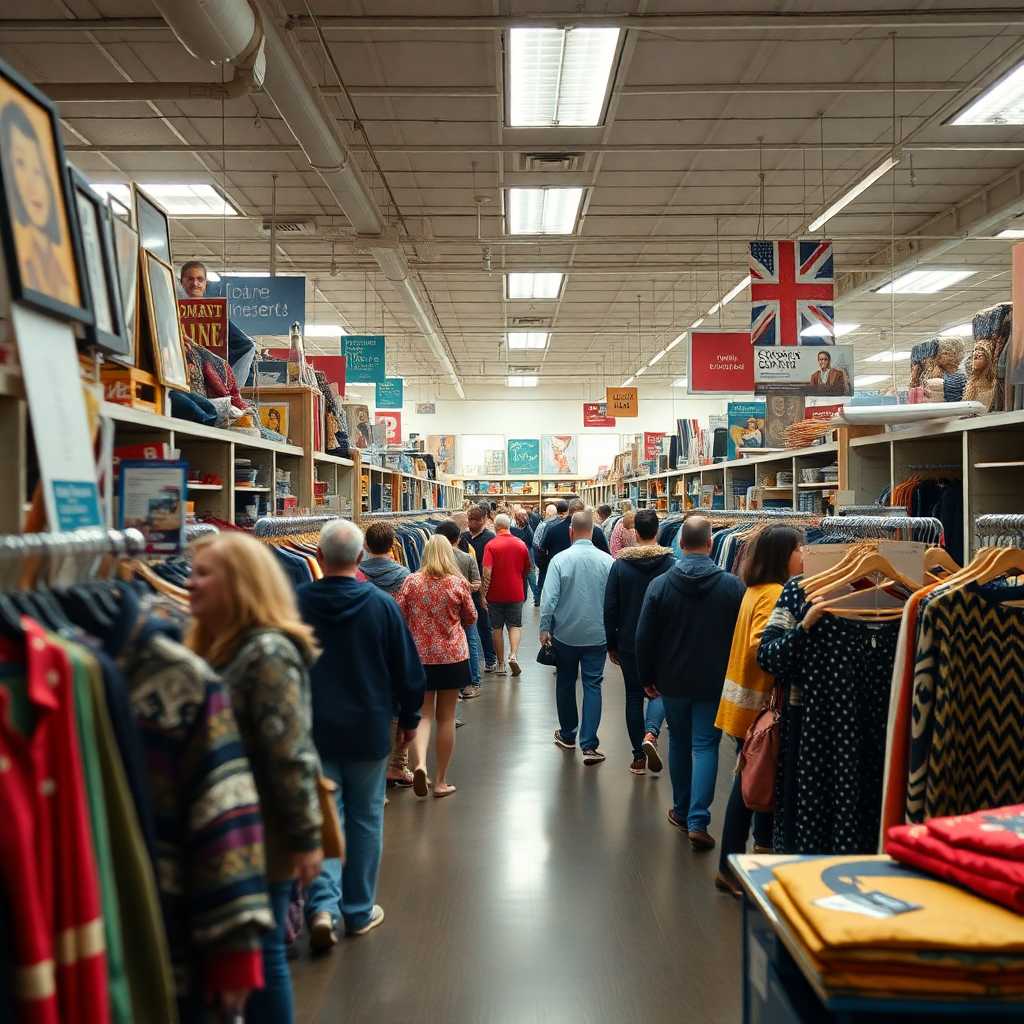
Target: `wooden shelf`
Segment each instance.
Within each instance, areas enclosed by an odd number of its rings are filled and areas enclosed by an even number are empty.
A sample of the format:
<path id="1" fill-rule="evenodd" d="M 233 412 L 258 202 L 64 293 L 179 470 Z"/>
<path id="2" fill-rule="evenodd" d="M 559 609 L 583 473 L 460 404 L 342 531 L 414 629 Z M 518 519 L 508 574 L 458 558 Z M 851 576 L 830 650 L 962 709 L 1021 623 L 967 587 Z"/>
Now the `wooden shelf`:
<path id="1" fill-rule="evenodd" d="M 838 482 L 816 482 L 814 483 L 799 483 L 796 487 L 803 489 L 838 489 Z"/>
<path id="2" fill-rule="evenodd" d="M 234 489 L 236 493 L 242 492 L 255 493 L 269 493 L 270 488 L 268 487 L 241 485 L 236 485 Z"/>
<path id="3" fill-rule="evenodd" d="M 214 491 L 218 492 L 223 490 L 223 484 L 206 484 L 194 482 L 188 482 L 188 490 L 209 491 Z"/>

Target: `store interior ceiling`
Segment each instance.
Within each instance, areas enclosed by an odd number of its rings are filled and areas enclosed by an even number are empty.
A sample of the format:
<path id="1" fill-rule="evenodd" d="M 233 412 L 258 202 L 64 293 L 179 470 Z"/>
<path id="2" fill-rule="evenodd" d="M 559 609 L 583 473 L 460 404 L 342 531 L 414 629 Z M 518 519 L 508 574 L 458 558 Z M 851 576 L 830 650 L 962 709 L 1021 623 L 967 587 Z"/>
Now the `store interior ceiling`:
<path id="1" fill-rule="evenodd" d="M 228 199 L 233 214 L 172 217 L 174 259 L 199 258 L 213 271 L 268 272 L 274 219 L 274 271 L 307 275 L 307 323 L 389 336 L 389 372 L 404 377 L 422 397 L 603 397 L 603 388 L 635 378 L 652 395 L 686 395 L 672 384 L 686 375 L 686 330 L 701 317 L 705 327 L 749 328 L 749 288 L 709 313 L 746 278 L 749 239 L 816 237 L 834 240 L 837 323 L 854 326 L 840 341 L 855 344 L 858 373 L 892 370 L 890 361 L 863 362 L 968 322 L 978 309 L 1009 298 L 1011 233 L 1024 230 L 1024 102 L 982 124 L 954 123 L 994 86 L 1011 84 L 1024 59 L 1024 9 L 1017 1 L 874 0 L 859 6 L 816 0 L 720 0 L 714 5 L 668 0 L 494 0 L 367 0 L 228 0 L 216 6 L 236 35 L 264 37 L 254 64 L 250 38 L 232 40 L 198 0 L 39 0 L 28 6 L 7 4 L 0 22 L 0 56 L 58 101 L 69 158 L 96 184 L 206 184 Z M 970 272 L 927 294 L 876 291 L 910 270 Z M 875 171 L 878 177 L 816 232 L 807 225 Z M 507 390 L 507 377 L 537 376 L 537 391 Z M 336 335 L 307 340 L 313 351 L 337 352 Z"/>

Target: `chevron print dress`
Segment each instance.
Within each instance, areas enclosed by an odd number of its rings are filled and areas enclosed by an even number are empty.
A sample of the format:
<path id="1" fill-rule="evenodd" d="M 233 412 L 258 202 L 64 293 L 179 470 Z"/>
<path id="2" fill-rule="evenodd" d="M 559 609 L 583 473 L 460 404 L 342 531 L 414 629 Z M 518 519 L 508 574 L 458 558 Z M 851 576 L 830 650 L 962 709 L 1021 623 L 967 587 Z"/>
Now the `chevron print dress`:
<path id="1" fill-rule="evenodd" d="M 907 822 L 912 822 L 1024 802 L 1024 609 L 1008 606 L 1001 601 L 1021 597 L 1024 589 L 970 584 L 961 589 L 937 592 L 922 602 L 918 631 L 914 681 L 912 733 L 907 800 Z"/>

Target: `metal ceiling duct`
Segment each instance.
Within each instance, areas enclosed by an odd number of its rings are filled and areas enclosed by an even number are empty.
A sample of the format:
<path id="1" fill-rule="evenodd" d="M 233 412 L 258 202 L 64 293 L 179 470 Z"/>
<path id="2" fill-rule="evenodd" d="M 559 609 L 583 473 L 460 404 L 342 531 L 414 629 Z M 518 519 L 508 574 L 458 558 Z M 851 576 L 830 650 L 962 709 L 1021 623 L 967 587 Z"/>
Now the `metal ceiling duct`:
<path id="1" fill-rule="evenodd" d="M 182 45 L 195 57 L 215 63 L 241 63 L 262 51 L 266 68 L 263 86 L 312 167 L 316 170 L 357 233 L 369 241 L 384 234 L 386 225 L 366 182 L 337 129 L 334 117 L 304 71 L 300 56 L 263 0 L 192 0 L 155 0 L 155 4 Z M 461 397 L 465 397 L 459 378 L 412 278 L 401 246 L 392 241 L 379 246 L 367 246 L 389 281 L 395 284 L 412 316 Z"/>

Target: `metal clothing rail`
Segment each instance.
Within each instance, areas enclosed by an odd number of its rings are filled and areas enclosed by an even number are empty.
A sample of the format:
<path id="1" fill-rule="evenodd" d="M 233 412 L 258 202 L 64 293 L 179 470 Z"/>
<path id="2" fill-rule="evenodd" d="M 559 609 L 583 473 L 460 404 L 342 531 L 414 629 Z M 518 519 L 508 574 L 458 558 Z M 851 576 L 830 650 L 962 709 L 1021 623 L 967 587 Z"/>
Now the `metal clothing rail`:
<path id="1" fill-rule="evenodd" d="M 117 557 L 137 557 L 145 554 L 146 540 L 140 531 L 130 528 L 123 531 L 88 528 L 65 533 L 34 533 L 0 536 L 0 590 L 19 589 L 23 567 L 31 559 L 40 559 L 40 571 L 37 577 L 54 583 L 93 575 L 98 557 L 109 555 Z"/>
<path id="2" fill-rule="evenodd" d="M 258 537 L 269 537 L 314 532 L 327 523 L 343 517 L 336 515 L 314 515 L 309 516 L 285 516 L 279 517 L 267 516 L 259 518 L 256 522 L 254 528 L 254 535 Z"/>
<path id="3" fill-rule="evenodd" d="M 984 544 L 998 546 L 1024 546 L 1024 514 L 986 514 L 976 516 L 974 523 L 976 543 L 979 548 Z"/>
<path id="4" fill-rule="evenodd" d="M 361 518 L 365 520 L 388 518 L 423 518 L 441 514 L 450 516 L 453 512 L 462 510 L 436 508 L 432 509 L 394 512 L 366 512 L 361 514 Z"/>
<path id="5" fill-rule="evenodd" d="M 820 521 L 820 529 L 827 534 L 847 536 L 852 539 L 867 538 L 912 540 L 938 544 L 943 536 L 943 527 L 941 521 L 934 517 L 924 517 L 896 516 L 884 517 L 851 515 L 827 517 Z"/>
<path id="6" fill-rule="evenodd" d="M 906 516 L 906 509 L 902 506 L 883 506 L 867 504 L 865 505 L 855 505 L 841 506 L 836 512 L 836 516 L 844 516 L 859 515 L 877 517 L 883 517 Z"/>

